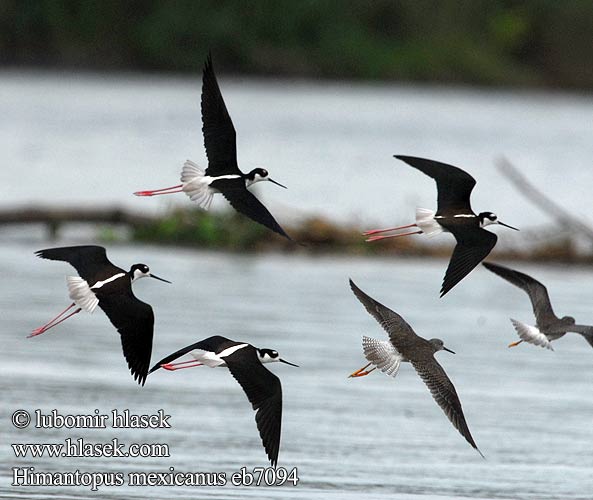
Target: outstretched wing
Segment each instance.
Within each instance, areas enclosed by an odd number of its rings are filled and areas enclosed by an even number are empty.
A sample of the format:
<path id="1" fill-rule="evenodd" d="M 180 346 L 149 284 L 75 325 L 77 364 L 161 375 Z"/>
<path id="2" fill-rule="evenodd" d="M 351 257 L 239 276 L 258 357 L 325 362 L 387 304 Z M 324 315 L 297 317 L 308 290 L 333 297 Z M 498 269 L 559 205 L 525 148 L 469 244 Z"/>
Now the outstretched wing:
<path id="1" fill-rule="evenodd" d="M 353 292 L 366 309 L 379 323 L 383 329 L 387 332 L 394 347 L 406 358 L 408 349 L 417 344 L 421 338 L 415 333 L 411 327 L 401 316 L 372 298 L 366 294 L 356 286 L 350 278 L 349 283 Z"/>
<path id="2" fill-rule="evenodd" d="M 228 174 L 241 174 L 237 164 L 236 139 L 236 133 L 222 96 L 213 68 L 211 55 L 209 53 L 203 71 L 203 81 L 201 103 L 204 143 L 208 159 L 209 166 L 206 170 L 206 175 L 217 176 Z"/>
<path id="3" fill-rule="evenodd" d="M 395 155 L 396 158 L 419 170 L 436 181 L 438 194 L 438 207 L 437 216 L 443 210 L 448 209 L 467 210 L 472 213 L 470 198 L 471 193 L 476 183 L 475 179 L 469 174 L 460 168 L 433 160 L 415 157 L 399 155 Z"/>
<path id="4" fill-rule="evenodd" d="M 477 227 L 469 231 L 461 233 L 456 231 L 456 228 L 451 228 L 451 231 L 457 240 L 457 244 L 454 250 L 444 277 L 440 293 L 441 298 L 471 272 L 482 260 L 488 256 L 497 241 L 497 237 L 495 234 Z"/>
<path id="5" fill-rule="evenodd" d="M 99 295 L 99 307 L 101 307 L 120 334 L 124 357 L 132 374 L 139 384 L 144 385 L 148 372 L 152 349 L 154 318 L 152 307 L 136 298 L 132 293 L 130 284 L 130 289 L 121 293 L 103 295 Z"/>
<path id="6" fill-rule="evenodd" d="M 532 304 L 533 311 L 538 324 L 546 325 L 558 319 L 553 311 L 546 287 L 541 283 L 528 275 L 500 265 L 485 262 L 483 264 L 487 269 L 503 278 L 507 281 L 525 291 L 528 295 Z"/>
<path id="7" fill-rule="evenodd" d="M 593 347 L 593 326 L 575 324 L 567 327 L 568 331 L 569 331 L 581 334 L 589 344 Z"/>
<path id="8" fill-rule="evenodd" d="M 51 260 L 65 261 L 72 265 L 83 279 L 92 284 L 99 279 L 112 276 L 123 270 L 113 265 L 107 258 L 105 248 L 100 246 L 88 245 L 76 246 L 53 248 L 40 250 L 35 253 L 38 257 Z"/>
<path id="9" fill-rule="evenodd" d="M 282 405 L 282 390 L 279 378 L 267 369 L 259 360 L 256 349 L 249 345 L 224 358 L 232 375 L 242 387 L 256 413 L 255 420 L 264 448 L 273 468 L 277 465 L 281 433 Z"/>
<path id="10" fill-rule="evenodd" d="M 258 223 L 262 224 L 271 230 L 292 241 L 290 237 L 282 228 L 263 204 L 245 187 L 242 186 L 237 188 L 228 188 L 224 187 L 220 188 L 221 194 L 227 199 L 234 209 Z"/>
<path id="11" fill-rule="evenodd" d="M 433 358 L 417 361 L 411 360 L 411 362 L 415 369 L 429 389 L 434 399 L 444 412 L 447 417 L 453 425 L 472 447 L 474 448 L 483 456 L 476 444 L 470 432 L 463 413 L 462 407 L 454 386 L 439 363 Z"/>
<path id="12" fill-rule="evenodd" d="M 229 346 L 238 344 L 238 343 L 221 336 L 213 336 L 208 338 L 187 346 L 167 356 L 159 361 L 152 367 L 148 373 L 151 373 L 162 367 L 161 365 L 169 363 L 192 351 L 197 350 L 212 352 L 220 351 Z"/>

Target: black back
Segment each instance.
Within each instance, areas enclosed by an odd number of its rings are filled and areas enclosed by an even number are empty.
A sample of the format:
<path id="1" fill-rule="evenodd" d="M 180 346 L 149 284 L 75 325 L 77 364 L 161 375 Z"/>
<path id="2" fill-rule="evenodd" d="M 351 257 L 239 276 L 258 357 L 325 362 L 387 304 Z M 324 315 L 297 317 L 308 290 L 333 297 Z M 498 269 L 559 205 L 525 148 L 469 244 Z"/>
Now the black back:
<path id="1" fill-rule="evenodd" d="M 205 173 L 210 176 L 217 176 L 227 174 L 242 174 L 237 165 L 236 133 L 222 96 L 213 68 L 211 54 L 209 54 L 206 61 L 203 72 L 203 81 L 201 103 L 204 143 L 208 159 L 208 167 Z"/>
<path id="2" fill-rule="evenodd" d="M 131 286 L 131 278 L 127 272 L 111 263 L 107 258 L 105 248 L 100 246 L 73 246 L 39 250 L 35 255 L 46 259 L 64 261 L 70 263 L 89 286 L 123 272 L 127 274 L 93 291 L 99 301 L 99 306 L 106 314 L 120 335 L 124 357 L 132 374 L 139 384 L 144 385 L 150 363 L 154 325 L 154 314 L 151 306 L 141 301 L 133 294 Z"/>
<path id="3" fill-rule="evenodd" d="M 100 246 L 88 245 L 78 246 L 62 247 L 40 250 L 35 253 L 38 257 L 51 260 L 65 261 L 72 265 L 78 273 L 90 286 L 100 280 L 103 280 L 121 272 L 127 272 L 113 264 L 107 259 L 105 248 Z"/>
<path id="4" fill-rule="evenodd" d="M 206 175 L 217 177 L 223 175 L 241 175 L 239 179 L 224 179 L 213 182 L 212 187 L 217 188 L 231 204 L 234 209 L 286 238 L 291 239 L 261 202 L 251 193 L 246 189 L 244 177 L 237 164 L 236 137 L 236 132 L 221 93 L 213 68 L 211 55 L 209 53 L 203 71 L 203 84 L 201 101 L 204 142 L 209 164 L 206 170 Z"/>
<path id="5" fill-rule="evenodd" d="M 282 390 L 279 378 L 267 369 L 261 362 L 256 348 L 249 344 L 244 347 L 223 358 L 232 375 L 242 387 L 256 413 L 256 423 L 265 450 L 272 466 L 276 466 L 278 458 L 281 429 L 282 405 Z M 213 336 L 185 347 L 160 360 L 151 368 L 149 374 L 159 369 L 162 365 L 170 362 L 194 350 L 200 350 L 212 352 L 219 354 L 224 350 L 235 345 L 245 344 L 241 342 L 237 342 L 221 336 Z"/>
<path id="6" fill-rule="evenodd" d="M 221 336 L 212 336 L 210 337 L 180 349 L 157 362 L 150 370 L 149 373 L 151 373 L 162 367 L 161 365 L 169 363 L 190 352 L 196 349 L 206 351 L 213 352 L 217 354 L 221 352 L 225 349 L 232 346 L 241 344 L 241 342 L 236 342 Z"/>
<path id="7" fill-rule="evenodd" d="M 470 202 L 470 195 L 476 183 L 475 179 L 469 174 L 460 168 L 447 164 L 432 160 L 408 156 L 399 155 L 395 155 L 396 158 L 401 160 L 432 178 L 436 181 L 438 194 L 438 209 L 435 215 L 445 215 L 453 213 L 473 213 Z"/>

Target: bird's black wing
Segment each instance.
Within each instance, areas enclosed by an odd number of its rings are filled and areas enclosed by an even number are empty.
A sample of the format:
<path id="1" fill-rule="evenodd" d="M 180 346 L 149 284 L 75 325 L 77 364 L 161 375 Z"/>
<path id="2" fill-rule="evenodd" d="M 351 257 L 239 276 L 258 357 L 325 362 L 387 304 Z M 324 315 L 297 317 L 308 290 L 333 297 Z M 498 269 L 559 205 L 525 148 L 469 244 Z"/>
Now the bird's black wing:
<path id="1" fill-rule="evenodd" d="M 487 269 L 503 278 L 507 281 L 525 291 L 528 295 L 532 304 L 533 311 L 538 324 L 546 325 L 558 319 L 553 310 L 546 287 L 541 283 L 528 275 L 500 265 L 485 262 L 483 264 Z"/>
<path id="2" fill-rule="evenodd" d="M 437 216 L 442 211 L 446 210 L 469 211 L 466 213 L 473 213 L 471 208 L 470 197 L 472 191 L 476 183 L 475 179 L 469 174 L 460 168 L 447 164 L 432 160 L 408 156 L 399 155 L 395 155 L 396 158 L 401 160 L 424 173 L 436 181 L 438 194 L 438 207 Z"/>
<path id="3" fill-rule="evenodd" d="M 451 231 L 457 240 L 457 244 L 454 250 L 444 277 L 440 293 L 441 298 L 448 292 L 472 271 L 490 252 L 497 242 L 497 237 L 495 234 L 477 227 L 470 231 L 458 232 L 454 229 Z"/>
<path id="4" fill-rule="evenodd" d="M 205 175 L 216 176 L 234 174 L 241 174 L 237 164 L 236 139 L 236 133 L 222 96 L 213 68 L 211 55 L 209 53 L 203 71 L 203 83 L 201 101 L 204 143 L 208 159 L 208 167 Z"/>
<path id="5" fill-rule="evenodd" d="M 249 345 L 224 358 L 231 373 L 243 389 L 256 413 L 255 420 L 264 448 L 273 468 L 277 465 L 281 433 L 282 405 L 282 390 L 279 378 L 262 365 L 259 359 L 255 348 Z"/>
<path id="6" fill-rule="evenodd" d="M 419 337 L 413 330 L 411 326 L 398 314 L 372 298 L 365 293 L 350 279 L 349 282 L 353 292 L 366 309 L 379 323 L 384 330 L 388 333 L 391 342 L 394 346 L 402 355 L 406 356 L 408 349 L 417 344 Z"/>
<path id="7" fill-rule="evenodd" d="M 166 364 L 192 351 L 197 349 L 205 351 L 214 352 L 220 351 L 220 350 L 230 346 L 240 344 L 227 338 L 220 336 L 213 336 L 208 338 L 187 346 L 167 356 L 159 361 L 150 369 L 149 373 L 151 373 L 162 367 L 161 365 Z"/>
<path id="8" fill-rule="evenodd" d="M 261 224 L 292 241 L 290 237 L 277 222 L 264 205 L 244 186 L 229 188 L 221 187 L 220 190 L 223 195 L 229 202 L 235 210 L 245 215 L 256 222 Z"/>
<path id="9" fill-rule="evenodd" d="M 424 359 L 421 361 L 410 360 L 415 369 L 429 389 L 434 399 L 444 412 L 453 425 L 472 447 L 474 448 L 483 456 L 477 446 L 470 432 L 463 413 L 462 407 L 454 386 L 442 367 L 432 356 L 431 359 Z"/>
<path id="10" fill-rule="evenodd" d="M 35 253 L 38 257 L 51 260 L 65 261 L 72 265 L 81 277 L 89 283 L 89 286 L 93 284 L 98 280 L 110 277 L 123 270 L 112 264 L 107 258 L 105 248 L 100 246 L 88 245 L 83 246 L 77 246 L 53 248 L 40 250 Z"/>
<path id="11" fill-rule="evenodd" d="M 120 335 L 124 357 L 132 374 L 139 384 L 144 385 L 148 372 L 151 357 L 154 323 L 154 314 L 151 306 L 139 300 L 133 295 L 130 284 L 129 289 L 117 293 L 103 294 L 97 293 L 99 300 L 99 306 L 106 314 Z"/>

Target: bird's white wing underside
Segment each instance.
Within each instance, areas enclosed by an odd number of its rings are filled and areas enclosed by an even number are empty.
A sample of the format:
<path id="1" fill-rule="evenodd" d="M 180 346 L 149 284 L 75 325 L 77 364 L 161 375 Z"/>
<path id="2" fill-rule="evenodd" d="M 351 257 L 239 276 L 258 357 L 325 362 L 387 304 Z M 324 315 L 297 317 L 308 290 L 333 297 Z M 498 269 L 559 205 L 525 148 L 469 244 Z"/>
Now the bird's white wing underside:
<path id="1" fill-rule="evenodd" d="M 90 313 L 94 312 L 99 302 L 95 294 L 91 289 L 85 280 L 77 276 L 67 276 L 67 284 L 70 299 L 80 308 Z"/>
<path id="2" fill-rule="evenodd" d="M 519 336 L 523 341 L 549 349 L 554 350 L 548 338 L 537 328 L 533 326 L 525 324 L 521 322 L 514 319 L 510 319 Z"/>
<path id="3" fill-rule="evenodd" d="M 365 336 L 362 339 L 363 351 L 366 359 L 384 373 L 389 376 L 394 377 L 397 375 L 402 359 L 401 355 L 389 341 L 385 341 L 379 340 Z"/>

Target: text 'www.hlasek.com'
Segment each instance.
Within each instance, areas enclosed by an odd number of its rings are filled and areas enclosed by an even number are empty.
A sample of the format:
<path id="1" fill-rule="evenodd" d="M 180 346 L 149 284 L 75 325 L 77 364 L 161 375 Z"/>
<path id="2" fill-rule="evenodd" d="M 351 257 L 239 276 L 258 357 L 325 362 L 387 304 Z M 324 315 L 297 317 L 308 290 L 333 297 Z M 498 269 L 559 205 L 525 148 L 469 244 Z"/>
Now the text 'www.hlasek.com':
<path id="1" fill-rule="evenodd" d="M 126 472 L 73 470 L 65 471 L 43 471 L 32 465 L 12 467 L 12 486 L 84 486 L 95 492 L 100 488 L 126 485 L 139 487 L 146 486 L 268 486 L 297 485 L 299 480 L 297 468 L 288 469 L 281 467 L 242 467 L 234 473 L 193 471 L 178 471 L 172 466 L 164 471 L 140 471 Z M 59 442 L 45 443 L 14 443 L 10 445 L 16 458 L 20 460 L 75 458 L 170 458 L 169 444 L 156 442 L 150 443 L 122 442 L 116 437 L 100 442 L 80 437 L 67 437 Z M 149 415 L 136 415 L 127 410 L 114 410 L 104 415 L 97 410 L 91 415 L 62 415 L 56 410 L 44 413 L 40 410 L 17 410 L 12 413 L 12 425 L 19 430 L 32 426 L 38 429 L 166 429 L 171 428 L 170 417 L 161 410 Z"/>

